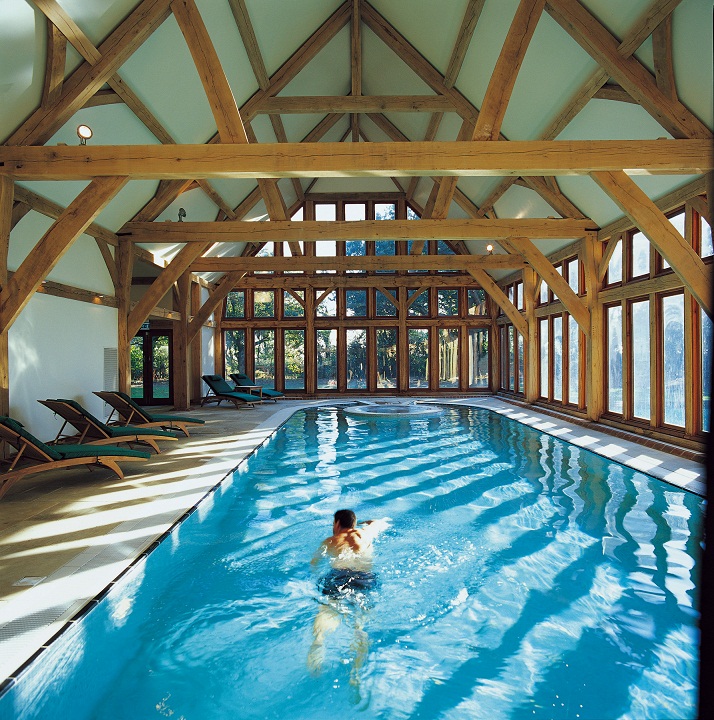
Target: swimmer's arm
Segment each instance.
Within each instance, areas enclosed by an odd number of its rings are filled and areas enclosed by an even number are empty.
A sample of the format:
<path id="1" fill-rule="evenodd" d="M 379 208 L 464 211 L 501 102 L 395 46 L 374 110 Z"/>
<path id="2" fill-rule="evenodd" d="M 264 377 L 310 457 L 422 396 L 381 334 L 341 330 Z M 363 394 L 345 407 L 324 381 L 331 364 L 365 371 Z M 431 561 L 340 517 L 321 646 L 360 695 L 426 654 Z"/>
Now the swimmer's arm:
<path id="1" fill-rule="evenodd" d="M 320 545 L 310 561 L 311 567 L 315 568 L 326 555 L 326 550 L 327 548 L 325 540 Z"/>
<path id="2" fill-rule="evenodd" d="M 370 541 L 376 538 L 379 533 L 389 528 L 390 524 L 391 518 L 385 517 L 380 519 L 363 521 L 358 523 L 360 526 L 359 531 L 362 538 L 367 541 Z"/>

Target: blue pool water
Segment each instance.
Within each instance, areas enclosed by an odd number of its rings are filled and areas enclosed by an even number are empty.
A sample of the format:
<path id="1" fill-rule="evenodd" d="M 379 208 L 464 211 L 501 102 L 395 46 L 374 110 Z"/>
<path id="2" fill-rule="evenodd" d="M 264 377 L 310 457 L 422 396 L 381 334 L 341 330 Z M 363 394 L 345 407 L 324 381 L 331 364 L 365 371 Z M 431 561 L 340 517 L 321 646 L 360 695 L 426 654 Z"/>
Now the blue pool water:
<path id="1" fill-rule="evenodd" d="M 175 720 L 370 718 L 693 718 L 696 711 L 698 582 L 703 500 L 486 410 L 458 408 L 431 419 L 360 419 L 334 409 L 298 412 L 192 515 L 38 660 L 0 700 L 0 718 L 116 719 L 171 718 Z M 365 607 L 343 604 L 338 628 L 324 639 L 324 659 L 319 674 L 308 672 L 307 658 L 313 639 L 313 623 L 324 600 L 309 562 L 321 540 L 331 533 L 333 511 L 352 507 L 361 519 L 391 516 L 393 525 L 376 541 L 374 571 L 380 581 Z"/>

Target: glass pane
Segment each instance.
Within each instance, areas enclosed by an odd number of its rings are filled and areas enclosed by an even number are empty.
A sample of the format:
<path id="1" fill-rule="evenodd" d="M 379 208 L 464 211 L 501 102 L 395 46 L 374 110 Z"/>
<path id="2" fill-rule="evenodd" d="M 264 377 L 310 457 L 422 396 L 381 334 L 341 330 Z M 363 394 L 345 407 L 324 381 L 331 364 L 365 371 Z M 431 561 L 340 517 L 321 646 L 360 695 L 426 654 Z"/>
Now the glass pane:
<path id="1" fill-rule="evenodd" d="M 455 328 L 441 328 L 439 331 L 439 388 L 459 388 L 459 331 Z"/>
<path id="2" fill-rule="evenodd" d="M 170 397 L 169 382 L 170 355 L 169 340 L 168 336 L 152 336 L 152 397 L 156 399 L 160 398 L 164 399 Z"/>
<path id="3" fill-rule="evenodd" d="M 549 300 L 549 289 L 547 283 L 544 281 L 542 281 L 540 287 L 540 292 L 539 299 L 541 304 L 546 304 Z"/>
<path id="4" fill-rule="evenodd" d="M 365 317 L 367 314 L 367 290 L 346 290 L 346 315 L 349 317 Z"/>
<path id="5" fill-rule="evenodd" d="M 226 298 L 225 317 L 228 318 L 243 318 L 245 315 L 245 291 L 231 291 Z"/>
<path id="6" fill-rule="evenodd" d="M 336 241 L 332 240 L 321 240 L 315 242 L 315 253 L 316 257 L 336 257 L 337 253 L 337 248 Z M 318 273 L 335 273 L 335 270 L 317 270 Z"/>
<path id="7" fill-rule="evenodd" d="M 224 358 L 225 368 L 225 375 L 228 376 L 232 373 L 244 373 L 246 368 L 245 361 L 245 331 L 241 329 L 237 330 L 227 330 L 224 332 L 225 348 Z"/>
<path id="8" fill-rule="evenodd" d="M 345 203 L 344 207 L 345 221 L 360 221 L 366 219 L 366 205 L 363 203 Z"/>
<path id="9" fill-rule="evenodd" d="M 649 274 L 650 266 L 650 246 L 649 241 L 642 232 L 636 232 L 632 237 L 632 262 L 631 277 L 636 277 Z"/>
<path id="10" fill-rule="evenodd" d="M 259 318 L 274 317 L 274 291 L 271 290 L 267 291 L 254 291 L 254 317 Z"/>
<path id="11" fill-rule="evenodd" d="M 514 304 L 515 300 L 515 290 L 514 285 L 509 285 L 507 289 L 508 289 L 507 296 L 509 301 L 513 304 Z"/>
<path id="12" fill-rule="evenodd" d="M 469 388 L 487 388 L 489 383 L 488 364 L 488 329 L 469 329 Z"/>
<path id="13" fill-rule="evenodd" d="M 365 389 L 367 386 L 367 331 L 364 329 L 346 329 L 347 355 L 347 389 Z"/>
<path id="14" fill-rule="evenodd" d="M 301 329 L 299 330 L 284 330 L 284 386 L 286 390 L 305 390 L 305 331 Z"/>
<path id="15" fill-rule="evenodd" d="M 562 345 L 562 316 L 554 316 L 553 321 L 553 397 L 554 400 L 562 401 L 562 380 L 563 382 L 562 367 L 563 352 Z"/>
<path id="16" fill-rule="evenodd" d="M 578 325 L 572 317 L 568 317 L 569 347 L 569 367 L 568 390 L 568 402 L 578 405 L 580 397 L 579 388 L 579 361 L 580 355 L 579 351 L 580 343 L 580 334 Z"/>
<path id="17" fill-rule="evenodd" d="M 420 216 L 415 213 L 412 209 L 411 207 L 407 206 L 407 219 L 410 220 L 419 220 Z"/>
<path id="18" fill-rule="evenodd" d="M 577 259 L 572 259 L 574 260 L 569 261 L 567 266 L 568 272 L 568 281 L 569 285 L 573 290 L 576 294 L 580 292 L 579 281 L 579 263 Z"/>
<path id="19" fill-rule="evenodd" d="M 632 315 L 632 351 L 633 365 L 632 369 L 633 385 L 633 413 L 634 417 L 650 420 L 650 333 L 649 300 L 633 302 L 631 307 Z"/>
<path id="20" fill-rule="evenodd" d="M 714 255 L 714 248 L 712 240 L 712 236 L 711 227 L 704 217 L 700 217 L 700 245 L 701 249 L 700 253 L 702 257 L 708 257 Z"/>
<path id="21" fill-rule="evenodd" d="M 619 239 L 608 265 L 607 278 L 607 284 L 614 284 L 622 281 L 622 254 L 623 244 Z"/>
<path id="22" fill-rule="evenodd" d="M 386 329 L 377 328 L 376 332 L 377 354 L 377 388 L 388 388 L 395 389 L 397 386 L 397 329 L 390 328 Z"/>
<path id="23" fill-rule="evenodd" d="M 348 240 L 345 244 L 345 255 L 348 257 L 364 257 L 366 254 L 366 242 L 363 240 Z M 366 271 L 363 269 L 348 269 L 347 273 L 362 273 Z"/>
<path id="24" fill-rule="evenodd" d="M 144 398 L 143 371 L 144 365 L 143 336 L 139 336 L 132 338 L 130 348 L 131 384 L 131 398 Z"/>
<path id="25" fill-rule="evenodd" d="M 518 391 L 522 393 L 524 390 L 524 337 L 519 333 L 517 334 L 518 342 Z"/>
<path id="26" fill-rule="evenodd" d="M 396 218 L 396 206 L 392 203 L 375 203 L 375 220 L 392 220 Z"/>
<path id="27" fill-rule="evenodd" d="M 283 309 L 284 317 L 304 317 L 304 307 L 295 296 L 296 294 L 304 303 L 304 290 L 296 290 L 291 292 L 287 291 L 284 291 L 283 302 Z"/>
<path id="28" fill-rule="evenodd" d="M 315 219 L 318 221 L 335 221 L 337 216 L 336 209 L 336 204 L 332 203 L 316 203 L 314 207 L 315 213 Z"/>
<path id="29" fill-rule="evenodd" d="M 379 240 L 375 242 L 375 256 L 394 256 L 396 253 L 396 245 L 394 240 Z M 376 273 L 393 273 L 393 270 L 377 270 Z"/>
<path id="30" fill-rule="evenodd" d="M 673 225 L 682 236 L 683 238 L 686 237 L 685 232 L 685 215 L 684 211 L 674 216 L 669 218 L 670 223 Z M 662 267 L 667 268 L 671 267 L 669 263 L 662 256 Z"/>
<path id="31" fill-rule="evenodd" d="M 292 257 L 293 255 L 292 251 L 288 242 L 283 242 L 283 257 Z M 303 270 L 284 270 L 283 272 L 286 274 L 303 274 Z M 305 249 L 303 241 L 299 241 L 298 244 L 301 251 L 301 255 L 305 255 Z M 302 220 L 302 218 L 299 219 Z"/>
<path id="32" fill-rule="evenodd" d="M 663 369 L 664 391 L 664 423 L 683 427 L 685 422 L 684 409 L 684 308 L 684 302 L 682 294 L 664 297 L 662 303 L 663 331 Z"/>
<path id="33" fill-rule="evenodd" d="M 429 293 L 428 289 L 418 290 L 408 290 L 408 304 L 416 294 L 418 295 L 409 306 L 408 314 L 411 316 L 429 316 Z"/>
<path id="34" fill-rule="evenodd" d="M 420 270 L 412 269 L 407 272 L 413 274 L 423 274 L 428 273 L 428 270 Z M 424 255 L 428 254 L 428 242 L 423 242 L 422 250 L 421 255 Z M 409 240 L 407 243 L 407 248 L 408 254 L 412 255 L 412 246 L 415 241 Z"/>
<path id="35" fill-rule="evenodd" d="M 408 333 L 409 341 L 409 388 L 428 388 L 429 352 L 429 329 L 409 329 Z"/>
<path id="36" fill-rule="evenodd" d="M 317 361 L 317 388 L 335 390 L 337 387 L 337 329 L 316 330 L 317 349 L 316 353 Z"/>
<path id="37" fill-rule="evenodd" d="M 508 348 L 508 335 L 506 326 L 501 326 L 500 329 L 501 357 L 501 377 L 500 381 L 502 389 L 507 389 L 509 382 L 509 364 L 508 359 L 509 355 Z"/>
<path id="38" fill-rule="evenodd" d="M 304 207 L 302 206 L 292 215 L 291 220 L 298 221 L 303 221 L 304 219 Z"/>
<path id="39" fill-rule="evenodd" d="M 256 257 L 274 257 L 275 254 L 274 249 L 274 242 L 265 242 L 256 254 Z M 254 274 L 273 274 L 273 270 L 256 270 Z"/>
<path id="40" fill-rule="evenodd" d="M 443 316 L 456 316 L 459 314 L 458 301 L 458 290 L 454 289 L 439 289 L 437 292 L 437 305 L 438 315 Z"/>
<path id="41" fill-rule="evenodd" d="M 522 310 L 524 309 L 523 298 L 523 283 L 519 281 L 516 285 L 516 292 L 517 306 L 516 304 L 517 309 Z"/>
<path id="42" fill-rule="evenodd" d="M 549 398 L 549 355 L 548 351 L 549 343 L 549 330 L 547 318 L 543 318 L 539 322 L 540 365 L 540 395 L 545 398 Z"/>
<path id="43" fill-rule="evenodd" d="M 622 313 L 621 305 L 607 308 L 608 365 L 608 410 L 617 413 L 622 413 Z"/>
<path id="44" fill-rule="evenodd" d="M 257 384 L 265 385 L 273 388 L 275 381 L 275 331 L 271 329 L 265 329 L 263 330 L 254 330 L 253 341 L 254 339 L 254 379 Z"/>
<path id="45" fill-rule="evenodd" d="M 376 315 L 380 317 L 397 317 L 397 306 L 380 290 L 376 290 Z M 389 289 L 387 292 L 396 300 L 396 290 Z"/>
<path id="46" fill-rule="evenodd" d="M 483 289 L 477 288 L 479 289 L 468 289 L 467 293 L 468 311 L 469 315 L 487 315 L 486 298 L 486 294 Z"/>
<path id="47" fill-rule="evenodd" d="M 514 329 L 512 325 L 508 325 L 508 364 L 509 368 L 508 379 L 508 389 L 513 390 L 515 389 L 515 346 Z"/>
<path id="48" fill-rule="evenodd" d="M 337 298 L 336 291 L 333 290 L 325 296 L 323 300 L 316 306 L 316 315 L 319 317 L 335 317 L 337 313 Z M 319 290 L 316 290 L 316 300 L 321 296 L 323 291 Z"/>
<path id="49" fill-rule="evenodd" d="M 701 356 L 702 378 L 702 429 L 707 432 L 710 432 L 711 422 L 711 396 L 712 374 L 712 320 L 702 310 L 701 315 Z"/>

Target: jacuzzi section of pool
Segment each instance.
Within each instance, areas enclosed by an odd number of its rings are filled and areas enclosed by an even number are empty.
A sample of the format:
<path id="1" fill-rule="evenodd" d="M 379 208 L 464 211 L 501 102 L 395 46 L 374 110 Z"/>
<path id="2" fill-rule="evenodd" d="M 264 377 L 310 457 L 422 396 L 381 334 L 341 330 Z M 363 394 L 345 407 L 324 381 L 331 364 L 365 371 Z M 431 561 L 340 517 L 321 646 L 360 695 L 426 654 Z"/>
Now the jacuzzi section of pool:
<path id="1" fill-rule="evenodd" d="M 298 412 L 192 515 L 37 660 L 0 699 L 2 720 L 112 718 L 258 719 L 387 718 L 695 718 L 696 709 L 698 582 L 703 500 L 486 410 L 447 409 L 437 419 L 358 420 L 338 410 Z M 322 666 L 307 669 L 314 621 L 325 601 L 309 562 L 321 540 L 331 533 L 333 511 L 352 507 L 361 519 L 391 516 L 393 524 L 376 543 L 374 569 L 380 583 L 364 607 L 342 606 L 339 625 L 324 638 Z"/>

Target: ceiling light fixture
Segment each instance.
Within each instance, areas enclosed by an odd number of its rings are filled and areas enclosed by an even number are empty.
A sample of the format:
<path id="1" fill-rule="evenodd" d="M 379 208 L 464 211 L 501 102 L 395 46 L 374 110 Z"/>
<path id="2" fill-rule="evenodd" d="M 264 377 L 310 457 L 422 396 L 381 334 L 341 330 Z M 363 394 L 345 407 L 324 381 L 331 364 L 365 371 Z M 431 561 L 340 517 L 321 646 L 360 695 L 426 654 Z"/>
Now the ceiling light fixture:
<path id="1" fill-rule="evenodd" d="M 84 124 L 80 124 L 77 128 L 77 134 L 80 140 L 80 145 L 86 145 L 86 141 L 92 138 L 93 134 L 92 130 L 89 126 Z"/>
<path id="2" fill-rule="evenodd" d="M 492 255 L 493 253 L 493 245 L 489 244 L 486 248 L 489 255 Z"/>
<path id="3" fill-rule="evenodd" d="M 185 209 L 183 208 L 179 208 L 178 213 L 178 221 L 181 222 L 183 221 L 183 218 L 185 218 L 187 214 Z"/>

